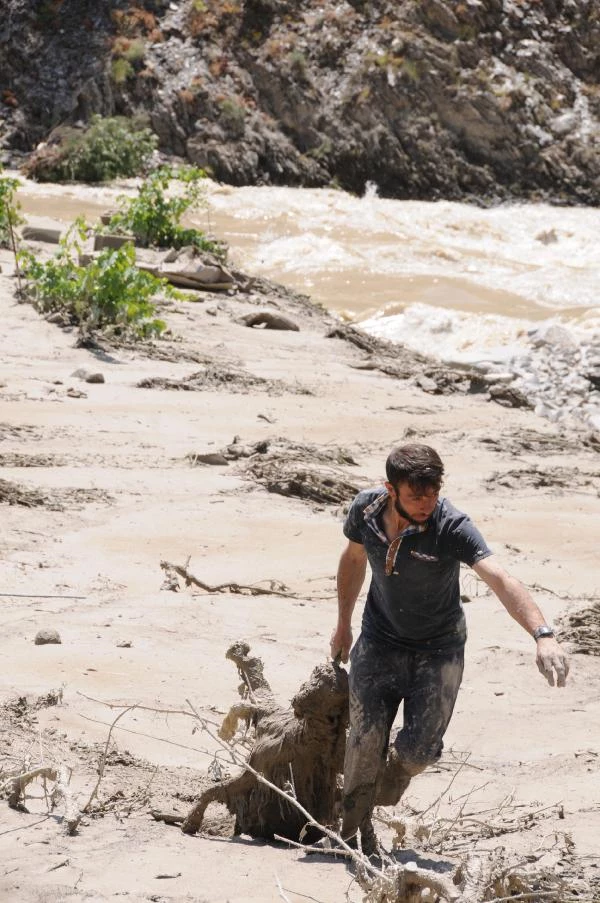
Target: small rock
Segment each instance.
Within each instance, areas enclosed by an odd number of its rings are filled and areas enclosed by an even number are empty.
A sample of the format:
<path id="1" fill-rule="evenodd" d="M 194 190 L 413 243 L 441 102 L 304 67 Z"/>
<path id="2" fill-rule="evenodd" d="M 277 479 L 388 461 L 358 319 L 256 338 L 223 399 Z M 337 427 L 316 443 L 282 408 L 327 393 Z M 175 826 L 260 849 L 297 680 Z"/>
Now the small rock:
<path id="1" fill-rule="evenodd" d="M 132 642 L 128 640 L 122 640 L 116 643 L 117 648 L 131 648 L 132 646 Z"/>
<path id="2" fill-rule="evenodd" d="M 87 398 L 87 393 L 74 387 L 71 387 L 67 389 L 66 395 L 73 398 Z"/>
<path id="3" fill-rule="evenodd" d="M 577 348 L 577 344 L 570 332 L 564 327 L 554 324 L 545 324 L 536 329 L 531 336 L 531 341 L 534 347 L 540 347 L 544 345 L 552 345 L 557 346 L 562 350 L 573 350 Z"/>
<path id="4" fill-rule="evenodd" d="M 432 379 L 428 377 L 424 376 L 418 376 L 415 381 L 417 385 L 424 391 L 430 393 L 438 393 L 438 388 L 437 383 Z"/>
<path id="5" fill-rule="evenodd" d="M 106 382 L 104 376 L 101 372 L 89 373 L 85 378 L 85 382 L 91 384 L 102 384 Z"/>
<path id="6" fill-rule="evenodd" d="M 501 385 L 492 385 L 489 391 L 490 399 L 506 407 L 519 408 L 532 408 L 533 406 L 527 398 L 519 389 Z"/>
<path id="7" fill-rule="evenodd" d="M 56 644 L 61 644 L 62 642 L 60 635 L 56 629 L 42 629 L 37 632 L 34 641 L 35 645 Z"/>

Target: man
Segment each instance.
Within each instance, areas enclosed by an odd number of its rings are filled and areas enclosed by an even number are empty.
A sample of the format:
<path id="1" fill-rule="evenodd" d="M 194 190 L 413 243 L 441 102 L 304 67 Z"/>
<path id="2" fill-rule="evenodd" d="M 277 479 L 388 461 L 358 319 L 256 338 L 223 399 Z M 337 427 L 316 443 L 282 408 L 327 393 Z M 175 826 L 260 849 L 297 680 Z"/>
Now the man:
<path id="1" fill-rule="evenodd" d="M 361 633 L 352 651 L 350 674 L 350 728 L 345 756 L 342 837 L 354 844 L 360 828 L 362 851 L 369 854 L 377 848 L 371 821 L 373 805 L 395 805 L 414 776 L 439 759 L 462 677 L 466 628 L 459 587 L 459 564 L 467 564 L 491 588 L 511 616 L 537 641 L 537 667 L 552 685 L 564 686 L 568 670 L 567 657 L 526 588 L 499 566 L 474 523 L 440 495 L 444 466 L 436 450 L 422 444 L 394 447 L 386 461 L 386 487 L 360 492 L 352 504 L 343 528 L 349 543 L 341 555 L 338 571 L 338 622 L 331 638 L 331 655 L 347 662 L 352 644 L 351 618 L 369 563 L 373 574 L 363 614 Z M 400 702 L 404 700 L 403 725 L 388 751 L 390 733 Z"/>

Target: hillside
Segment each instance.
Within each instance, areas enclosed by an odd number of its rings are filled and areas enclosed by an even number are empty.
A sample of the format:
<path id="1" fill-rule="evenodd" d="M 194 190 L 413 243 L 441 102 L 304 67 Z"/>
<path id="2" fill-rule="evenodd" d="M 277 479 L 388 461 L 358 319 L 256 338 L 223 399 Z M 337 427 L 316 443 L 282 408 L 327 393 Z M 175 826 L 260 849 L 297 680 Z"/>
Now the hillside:
<path id="1" fill-rule="evenodd" d="M 31 150 L 56 127 L 87 121 L 92 113 L 142 115 L 159 136 L 161 150 L 210 168 L 217 179 L 234 184 L 336 185 L 358 193 L 374 181 L 383 195 L 401 198 L 503 199 L 528 198 L 595 205 L 600 194 L 600 9 L 589 0 L 421 0 L 296 0 L 187 0 L 181 3 L 119 2 L 5 0 L 0 32 L 0 138 L 6 163 Z"/>

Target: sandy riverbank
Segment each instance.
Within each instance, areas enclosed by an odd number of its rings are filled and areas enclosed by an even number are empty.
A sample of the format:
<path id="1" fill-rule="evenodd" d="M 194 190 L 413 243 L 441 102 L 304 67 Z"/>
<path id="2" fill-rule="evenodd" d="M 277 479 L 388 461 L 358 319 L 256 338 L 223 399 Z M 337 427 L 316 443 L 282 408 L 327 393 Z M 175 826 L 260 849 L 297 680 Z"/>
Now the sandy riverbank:
<path id="1" fill-rule="evenodd" d="M 447 464 L 446 495 L 476 520 L 493 549 L 533 591 L 551 621 L 599 594 L 597 555 L 598 453 L 574 435 L 542 454 L 554 428 L 528 411 L 502 408 L 478 395 L 434 395 L 375 370 L 355 369 L 365 355 L 346 341 L 328 338 L 326 316 L 283 294 L 210 296 L 168 310 L 167 320 L 180 341 L 170 344 L 172 360 L 157 360 L 129 350 L 97 352 L 74 348 L 74 336 L 42 320 L 29 306 L 15 304 L 9 255 L 0 251 L 0 305 L 3 327 L 0 402 L 0 453 L 4 479 L 42 492 L 47 501 L 39 506 L 3 505 L 3 680 L 0 755 L 4 771 L 18 762 L 63 761 L 73 769 L 72 786 L 84 803 L 95 783 L 95 767 L 115 715 L 103 702 L 185 709 L 187 700 L 215 723 L 236 699 L 237 674 L 223 655 L 232 641 L 244 637 L 263 661 L 276 695 L 285 703 L 326 653 L 335 615 L 333 575 L 342 544 L 340 504 L 312 503 L 270 492 L 236 466 L 192 466 L 186 455 L 222 450 L 237 434 L 244 444 L 279 436 L 296 443 L 343 446 L 358 464 L 340 468 L 349 482 L 359 486 L 380 482 L 388 446 L 408 435 L 436 446 Z M 150 818 L 151 804 L 187 810 L 210 764 L 214 745 L 187 717 L 138 711 L 127 714 L 113 733 L 120 754 L 113 753 L 98 798 L 117 793 L 104 818 L 88 820 L 73 839 L 65 836 L 58 818 L 47 816 L 41 785 L 34 789 L 25 814 L 0 803 L 0 892 L 7 901 L 105 900 L 236 901 L 342 901 L 352 878 L 345 865 L 241 838 L 189 837 Z M 450 816 L 468 793 L 470 809 L 492 809 L 512 794 L 508 812 L 533 815 L 522 830 L 478 841 L 480 846 L 560 858 L 564 875 L 597 875 L 599 668 L 599 658 L 575 654 L 569 686 L 561 692 L 546 686 L 535 668 L 533 643 L 469 574 L 465 576 L 469 630 L 467 668 L 442 767 L 415 780 L 406 801 L 422 811 L 446 789 L 460 762 L 469 756 L 444 799 L 442 813 Z M 184 564 L 189 555 L 193 572 L 209 583 L 282 580 L 298 598 L 162 591 L 161 558 Z M 204 361 L 263 379 L 264 384 L 237 383 L 191 392 L 137 388 L 143 377 L 182 378 L 201 368 Z M 237 315 L 275 303 L 301 327 L 298 332 L 257 331 L 235 322 Z M 62 703 L 37 710 L 6 705 L 22 695 L 32 700 L 62 687 Z M 544 486 L 505 476 L 509 471 L 537 469 L 550 475 Z M 63 644 L 34 646 L 33 638 L 40 628 L 57 628 Z M 87 384 L 71 375 L 79 368 L 104 373 L 105 384 Z M 347 899 L 362 899 L 354 883 Z M 149 783 L 149 804 L 138 802 Z"/>

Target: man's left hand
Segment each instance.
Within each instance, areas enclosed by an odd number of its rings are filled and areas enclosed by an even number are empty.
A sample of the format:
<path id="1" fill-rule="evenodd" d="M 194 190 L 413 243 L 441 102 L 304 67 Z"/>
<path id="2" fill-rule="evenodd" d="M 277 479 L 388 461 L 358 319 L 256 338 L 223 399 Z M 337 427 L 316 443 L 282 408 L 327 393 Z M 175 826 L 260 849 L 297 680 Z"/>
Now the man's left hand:
<path id="1" fill-rule="evenodd" d="M 568 657 L 558 642 L 552 637 L 540 638 L 537 642 L 537 650 L 536 661 L 539 671 L 547 680 L 550 686 L 564 687 L 569 670 L 569 666 Z"/>

